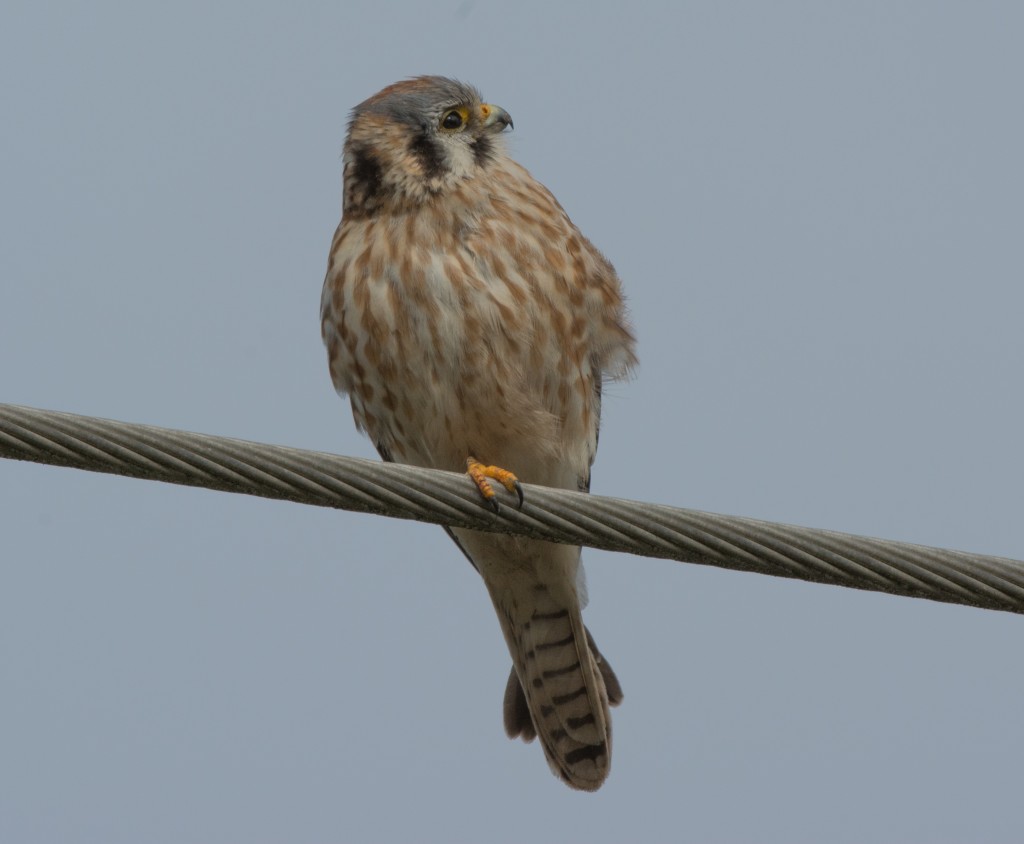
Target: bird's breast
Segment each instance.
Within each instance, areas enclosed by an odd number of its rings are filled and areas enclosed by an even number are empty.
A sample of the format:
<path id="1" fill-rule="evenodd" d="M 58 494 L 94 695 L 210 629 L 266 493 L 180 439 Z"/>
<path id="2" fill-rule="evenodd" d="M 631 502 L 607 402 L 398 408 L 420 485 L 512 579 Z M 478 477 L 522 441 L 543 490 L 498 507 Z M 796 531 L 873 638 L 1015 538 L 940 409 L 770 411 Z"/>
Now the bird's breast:
<path id="1" fill-rule="evenodd" d="M 324 293 L 322 325 L 336 387 L 350 395 L 357 423 L 399 460 L 461 471 L 467 453 L 490 462 L 504 462 L 527 479 L 522 463 L 542 464 L 565 450 L 567 437 L 578 454 L 568 455 L 574 473 L 588 465 L 596 429 L 593 404 L 595 374 L 588 356 L 586 322 L 566 278 L 555 278 L 539 238 L 524 239 L 524 226 L 479 214 L 452 218 L 427 210 L 392 220 L 359 221 L 338 231 Z"/>

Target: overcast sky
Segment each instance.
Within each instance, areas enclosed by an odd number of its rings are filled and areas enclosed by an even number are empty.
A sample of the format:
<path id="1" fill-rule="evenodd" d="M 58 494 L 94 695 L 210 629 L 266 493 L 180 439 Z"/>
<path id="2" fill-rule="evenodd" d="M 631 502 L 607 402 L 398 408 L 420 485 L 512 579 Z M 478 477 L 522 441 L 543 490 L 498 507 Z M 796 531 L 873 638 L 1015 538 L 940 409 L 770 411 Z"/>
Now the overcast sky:
<path id="1" fill-rule="evenodd" d="M 642 360 L 636 380 L 608 389 L 594 492 L 1024 559 L 1024 392 L 1024 251 L 1024 6 L 1010 3 L 745 3 L 335 2 L 326 3 L 5 4 L 0 31 L 0 401 L 362 456 L 374 455 L 329 383 L 317 313 L 329 242 L 340 215 L 340 152 L 349 108 L 387 84 L 412 74 L 445 73 L 473 83 L 516 119 L 510 147 L 619 269 L 629 296 Z M 611 778 L 597 795 L 572 793 L 549 773 L 539 747 L 506 740 L 499 708 L 510 661 L 483 584 L 438 527 L 8 461 L 0 462 L 0 837 L 4 842 L 650 841 L 1019 841 L 1023 835 L 1022 624 L 1017 616 L 588 550 L 589 625 L 623 683 Z"/>

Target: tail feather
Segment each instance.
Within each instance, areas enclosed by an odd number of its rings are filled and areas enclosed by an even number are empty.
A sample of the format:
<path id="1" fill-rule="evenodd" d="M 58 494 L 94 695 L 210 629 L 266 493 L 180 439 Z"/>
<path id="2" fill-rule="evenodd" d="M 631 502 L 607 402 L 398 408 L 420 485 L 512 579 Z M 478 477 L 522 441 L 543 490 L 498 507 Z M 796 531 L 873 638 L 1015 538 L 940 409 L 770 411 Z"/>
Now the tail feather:
<path id="1" fill-rule="evenodd" d="M 514 666 L 504 696 L 504 722 L 507 735 L 529 741 L 538 737 L 551 770 L 573 788 L 597 791 L 609 774 L 611 753 L 611 725 L 609 707 L 622 701 L 621 686 L 584 626 L 581 613 L 585 597 L 579 548 L 530 539 L 456 529 L 448 531 L 482 576 L 496 610 Z"/>
<path id="2" fill-rule="evenodd" d="M 618 679 L 610 665 L 599 651 L 589 630 L 584 628 L 588 644 L 602 678 L 604 682 L 609 703 L 612 706 L 617 706 L 622 702 L 624 695 Z"/>
<path id="3" fill-rule="evenodd" d="M 504 724 L 507 735 L 512 739 L 520 738 L 525 742 L 531 742 L 537 735 L 523 688 L 513 665 L 506 686 L 503 705 Z M 599 651 L 588 628 L 585 628 L 588 644 L 604 683 L 610 706 L 617 706 L 623 701 L 623 693 L 619 681 L 612 668 Z"/>
<path id="4" fill-rule="evenodd" d="M 579 607 L 552 608 L 551 602 L 536 599 L 529 617 L 519 620 L 501 613 L 514 660 L 513 671 L 506 687 L 504 706 L 505 729 L 511 738 L 520 737 L 527 741 L 539 737 L 551 770 L 572 787 L 592 791 L 600 787 L 608 775 L 611 755 L 611 727 L 609 704 L 617 704 L 623 696 L 615 674 L 598 652 L 582 622 Z M 533 597 L 541 598 L 540 586 Z"/>

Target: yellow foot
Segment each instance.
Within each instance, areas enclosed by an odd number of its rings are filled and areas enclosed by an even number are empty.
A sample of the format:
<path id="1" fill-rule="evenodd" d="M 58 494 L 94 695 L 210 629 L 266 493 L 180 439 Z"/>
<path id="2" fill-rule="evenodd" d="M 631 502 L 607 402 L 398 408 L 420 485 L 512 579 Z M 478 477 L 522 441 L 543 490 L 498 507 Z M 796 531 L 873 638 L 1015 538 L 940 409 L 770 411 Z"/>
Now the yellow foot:
<path id="1" fill-rule="evenodd" d="M 520 482 L 512 472 L 496 466 L 487 466 L 479 462 L 470 455 L 467 459 L 467 473 L 474 482 L 486 502 L 491 506 L 495 513 L 499 512 L 499 504 L 494 490 L 487 479 L 489 478 L 497 481 L 509 491 L 515 493 L 518 497 L 519 506 L 522 506 L 524 497 Z"/>

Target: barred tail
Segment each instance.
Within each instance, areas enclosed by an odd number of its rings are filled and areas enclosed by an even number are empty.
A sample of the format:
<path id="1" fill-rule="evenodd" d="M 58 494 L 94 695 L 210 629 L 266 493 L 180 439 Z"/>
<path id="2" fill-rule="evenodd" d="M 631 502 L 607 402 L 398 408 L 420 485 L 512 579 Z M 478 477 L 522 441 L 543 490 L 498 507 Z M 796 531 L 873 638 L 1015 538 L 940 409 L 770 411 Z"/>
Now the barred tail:
<path id="1" fill-rule="evenodd" d="M 449 533 L 483 577 L 496 611 L 514 665 L 504 698 L 504 723 L 508 735 L 528 742 L 538 736 L 551 770 L 574 789 L 596 791 L 608 776 L 611 758 L 611 725 L 609 707 L 622 701 L 622 691 L 616 676 L 598 650 L 583 623 L 581 611 L 587 600 L 579 547 L 453 528 Z"/>
<path id="2" fill-rule="evenodd" d="M 551 596 L 544 585 L 538 583 L 533 588 L 530 612 L 519 619 L 515 610 L 497 606 L 514 661 L 504 698 L 504 719 L 506 731 L 511 738 L 522 737 L 526 742 L 538 735 L 551 770 L 573 788 L 589 791 L 597 790 L 608 776 L 611 759 L 611 724 L 609 705 L 617 705 L 622 699 L 621 688 L 610 666 L 604 661 L 583 624 L 579 605 L 561 606 Z"/>

